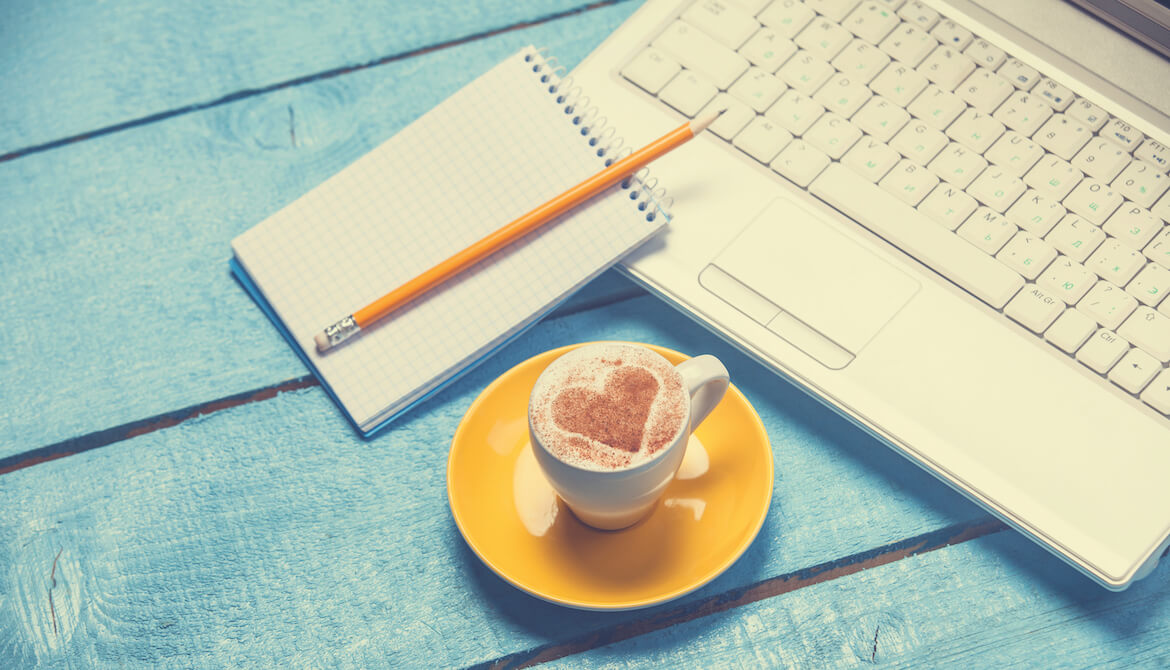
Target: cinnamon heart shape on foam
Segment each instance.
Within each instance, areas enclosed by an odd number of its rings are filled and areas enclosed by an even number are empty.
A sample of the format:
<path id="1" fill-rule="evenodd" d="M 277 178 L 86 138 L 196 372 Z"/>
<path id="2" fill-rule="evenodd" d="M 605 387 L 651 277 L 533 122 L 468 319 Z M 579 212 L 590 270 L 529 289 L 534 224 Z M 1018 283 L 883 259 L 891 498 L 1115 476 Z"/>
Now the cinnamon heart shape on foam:
<path id="1" fill-rule="evenodd" d="M 612 373 L 601 394 L 586 388 L 574 387 L 563 390 L 553 401 L 552 410 L 554 421 L 561 428 L 593 439 L 620 450 L 632 453 L 639 451 L 651 408 L 659 390 L 659 381 L 645 369 L 627 366 L 619 368 Z"/>

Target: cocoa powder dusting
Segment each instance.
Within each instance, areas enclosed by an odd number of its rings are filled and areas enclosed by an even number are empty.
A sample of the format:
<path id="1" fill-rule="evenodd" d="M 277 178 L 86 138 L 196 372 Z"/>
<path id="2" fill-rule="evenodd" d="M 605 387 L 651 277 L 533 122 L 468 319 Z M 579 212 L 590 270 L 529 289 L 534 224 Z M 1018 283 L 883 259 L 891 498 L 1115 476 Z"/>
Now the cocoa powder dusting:
<path id="1" fill-rule="evenodd" d="M 566 389 L 555 398 L 552 409 L 555 423 L 563 429 L 589 437 L 616 449 L 633 454 L 640 450 L 647 419 L 659 388 L 658 380 L 645 369 L 633 367 L 621 367 L 615 371 L 607 382 L 603 393 L 579 387 Z"/>

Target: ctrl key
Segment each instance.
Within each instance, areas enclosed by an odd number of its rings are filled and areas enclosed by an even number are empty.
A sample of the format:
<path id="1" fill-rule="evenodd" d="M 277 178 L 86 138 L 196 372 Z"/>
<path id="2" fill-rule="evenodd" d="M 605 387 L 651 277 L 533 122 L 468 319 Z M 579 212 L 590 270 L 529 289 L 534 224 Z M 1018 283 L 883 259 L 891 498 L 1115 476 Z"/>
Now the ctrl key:
<path id="1" fill-rule="evenodd" d="M 1163 414 L 1170 416 L 1170 369 L 1164 369 L 1142 393 L 1140 397 L 1144 402 Z"/>
<path id="2" fill-rule="evenodd" d="M 1104 374 L 1117 363 L 1128 350 L 1129 346 L 1127 342 L 1108 329 L 1103 328 L 1098 330 L 1076 354 L 1078 360 L 1100 374 Z"/>

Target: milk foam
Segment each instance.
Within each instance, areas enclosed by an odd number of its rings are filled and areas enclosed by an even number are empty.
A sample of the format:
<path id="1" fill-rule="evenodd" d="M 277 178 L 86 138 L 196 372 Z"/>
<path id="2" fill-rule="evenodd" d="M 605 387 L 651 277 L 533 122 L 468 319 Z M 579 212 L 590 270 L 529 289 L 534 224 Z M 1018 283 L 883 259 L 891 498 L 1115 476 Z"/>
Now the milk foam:
<path id="1" fill-rule="evenodd" d="M 584 469 L 605 471 L 631 468 L 654 458 L 664 447 L 670 445 L 684 427 L 689 414 L 690 399 L 681 376 L 670 363 L 653 352 L 636 346 L 614 343 L 605 343 L 576 349 L 553 362 L 539 378 L 532 393 L 529 413 L 532 426 L 538 440 L 561 461 Z M 566 390 L 583 389 L 614 398 L 616 393 L 605 394 L 606 386 L 620 369 L 628 373 L 631 367 L 647 372 L 657 381 L 658 389 L 644 424 L 641 443 L 636 453 L 617 448 L 591 436 L 572 431 L 559 424 L 553 410 L 557 398 Z"/>

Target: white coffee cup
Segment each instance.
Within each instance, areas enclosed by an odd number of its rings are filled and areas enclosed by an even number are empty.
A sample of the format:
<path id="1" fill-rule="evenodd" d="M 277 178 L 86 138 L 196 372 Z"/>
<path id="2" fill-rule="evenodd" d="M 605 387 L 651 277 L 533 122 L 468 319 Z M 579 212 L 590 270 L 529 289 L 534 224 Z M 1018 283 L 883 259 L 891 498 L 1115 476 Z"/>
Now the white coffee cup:
<path id="1" fill-rule="evenodd" d="M 529 434 L 535 458 L 553 489 L 581 521 L 598 529 L 617 530 L 633 525 L 650 512 L 674 477 L 682 462 L 691 433 L 719 403 L 729 386 L 729 375 L 724 365 L 713 355 L 700 355 L 673 367 L 682 377 L 683 387 L 689 395 L 689 403 L 685 403 L 686 416 L 672 440 L 643 461 L 621 469 L 593 469 L 568 462 L 559 457 L 542 442 L 533 426 L 533 402 L 546 374 L 556 370 L 558 359 L 549 366 L 537 381 L 529 405 Z M 628 343 L 604 342 L 584 346 L 571 352 L 580 355 L 590 355 L 592 347 L 635 347 L 669 364 L 661 355 L 645 347 Z"/>

